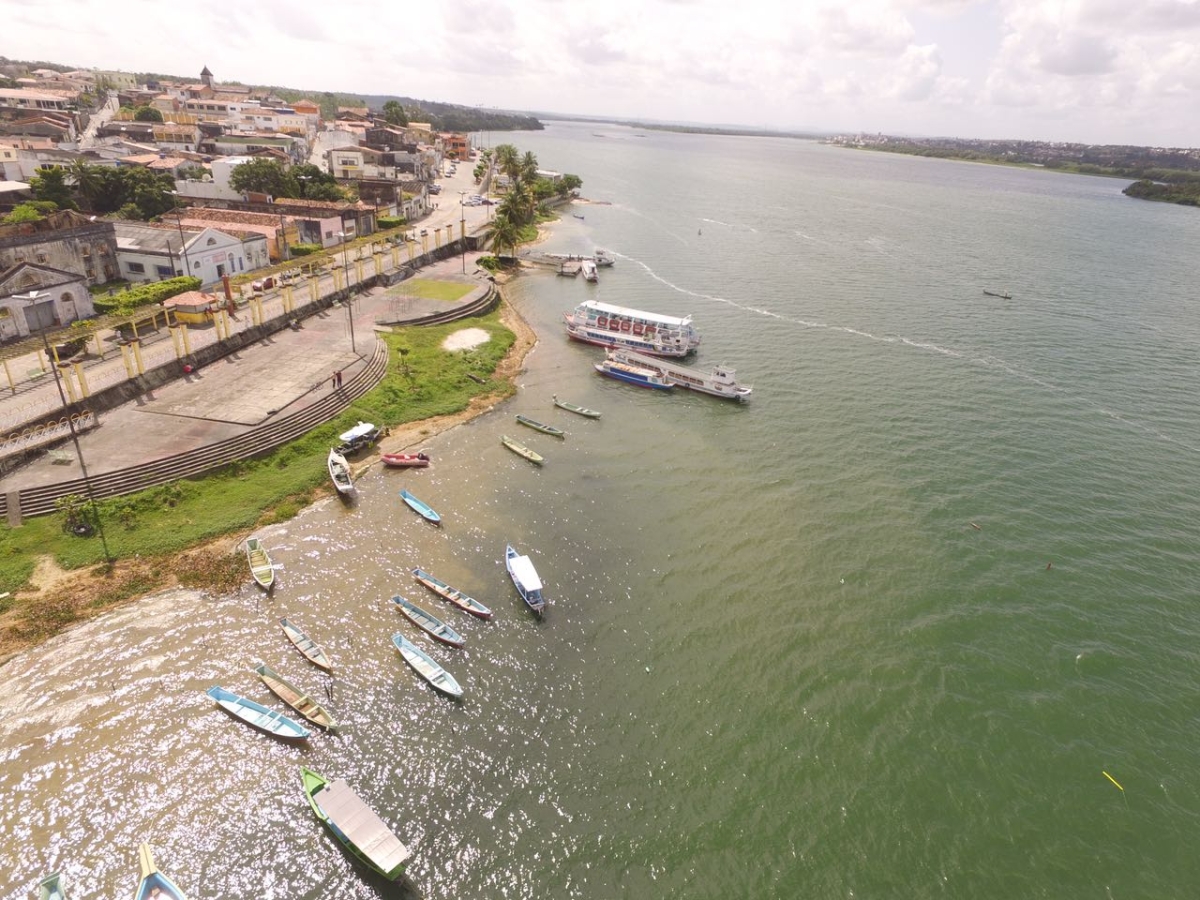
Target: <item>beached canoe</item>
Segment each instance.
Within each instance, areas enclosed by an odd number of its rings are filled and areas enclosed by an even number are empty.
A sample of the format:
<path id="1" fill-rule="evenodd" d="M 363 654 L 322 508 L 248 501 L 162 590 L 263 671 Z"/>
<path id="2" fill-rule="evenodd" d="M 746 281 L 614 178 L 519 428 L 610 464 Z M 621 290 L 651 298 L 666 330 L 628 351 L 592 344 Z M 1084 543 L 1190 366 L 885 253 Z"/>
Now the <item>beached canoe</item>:
<path id="1" fill-rule="evenodd" d="M 539 616 L 543 615 L 545 607 L 545 599 L 542 594 L 543 586 L 530 558 L 520 554 L 511 546 L 506 546 L 505 561 L 507 570 L 520 595 L 529 608 Z"/>
<path id="2" fill-rule="evenodd" d="M 311 723 L 331 732 L 338 730 L 333 717 L 309 695 L 301 690 L 264 664 L 260 664 L 254 670 L 268 688 L 285 703 Z"/>
<path id="3" fill-rule="evenodd" d="M 562 429 L 536 421 L 523 415 L 516 415 L 517 422 L 537 431 L 550 435 L 562 438 L 565 438 L 565 433 Z"/>
<path id="4" fill-rule="evenodd" d="M 412 570 L 415 578 L 430 590 L 460 609 L 481 619 L 487 620 L 492 618 L 493 612 L 478 601 L 466 595 L 418 567 Z"/>
<path id="5" fill-rule="evenodd" d="M 502 435 L 501 440 L 502 444 L 515 453 L 540 466 L 544 461 L 544 457 L 522 444 L 506 435 Z"/>
<path id="6" fill-rule="evenodd" d="M 260 587 L 269 592 L 273 586 L 275 578 L 275 571 L 269 554 L 257 538 L 251 537 L 246 540 L 246 552 L 249 568 L 253 578 Z"/>
<path id="7" fill-rule="evenodd" d="M 139 847 L 140 882 L 134 900 L 187 900 L 185 893 L 156 867 L 149 844 L 143 842 Z"/>
<path id="8" fill-rule="evenodd" d="M 351 470 L 345 457 L 335 449 L 331 447 L 327 459 L 327 466 L 332 481 L 339 494 L 347 495 L 354 491 L 354 487 L 351 474 Z"/>
<path id="9" fill-rule="evenodd" d="M 403 634 L 395 633 L 392 640 L 405 662 L 418 674 L 437 690 L 451 697 L 458 698 L 462 696 L 463 690 L 459 684 L 443 667 L 417 646 L 405 638 Z"/>
<path id="10" fill-rule="evenodd" d="M 392 599 L 402 613 L 412 622 L 436 640 L 446 645 L 457 648 L 462 648 L 465 643 L 465 638 L 444 622 L 402 596 L 396 595 Z"/>
<path id="11" fill-rule="evenodd" d="M 268 708 L 254 701 L 236 694 L 217 685 L 209 688 L 206 692 L 223 710 L 251 727 L 282 740 L 296 742 L 307 740 L 311 732 L 302 725 L 279 712 Z"/>
<path id="12" fill-rule="evenodd" d="M 347 851 L 371 870 L 392 881 L 399 879 L 405 870 L 409 852 L 401 841 L 370 807 L 341 779 L 331 782 L 313 770 L 300 766 L 305 794 L 316 816 Z"/>
<path id="13" fill-rule="evenodd" d="M 280 623 L 287 637 L 309 661 L 328 672 L 332 672 L 332 664 L 322 648 L 314 642 L 285 618 L 281 618 Z"/>
<path id="14" fill-rule="evenodd" d="M 407 505 L 427 520 L 435 524 L 440 524 L 441 520 L 441 516 L 427 504 L 420 500 L 406 489 L 402 489 L 399 494 Z"/>
<path id="15" fill-rule="evenodd" d="M 59 873 L 53 873 L 45 878 L 39 883 L 38 892 L 38 900 L 66 900 L 66 895 L 62 885 L 62 880 Z"/>
<path id="16" fill-rule="evenodd" d="M 430 463 L 430 457 L 423 452 L 413 454 L 392 454 L 388 453 L 380 454 L 381 461 L 387 466 L 400 468 L 407 467 L 427 467 Z"/>
<path id="17" fill-rule="evenodd" d="M 601 418 L 601 412 L 584 407 L 568 401 L 560 400 L 556 395 L 552 395 L 555 406 L 588 418 Z"/>

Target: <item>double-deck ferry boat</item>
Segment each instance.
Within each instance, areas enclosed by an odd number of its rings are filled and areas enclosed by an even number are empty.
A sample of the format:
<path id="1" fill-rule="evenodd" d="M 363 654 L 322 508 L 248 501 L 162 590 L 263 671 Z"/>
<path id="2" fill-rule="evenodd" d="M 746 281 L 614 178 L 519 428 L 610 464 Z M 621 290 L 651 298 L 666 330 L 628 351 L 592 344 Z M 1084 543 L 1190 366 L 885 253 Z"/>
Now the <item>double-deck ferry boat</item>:
<path id="1" fill-rule="evenodd" d="M 610 354 L 603 362 L 595 365 L 597 372 L 612 378 L 645 387 L 663 390 L 670 390 L 674 385 L 656 370 L 614 360 Z"/>
<path id="2" fill-rule="evenodd" d="M 706 393 L 714 396 L 741 401 L 749 400 L 753 388 L 738 384 L 734 369 L 721 365 L 716 366 L 708 373 L 667 360 L 627 350 L 614 349 L 608 351 L 607 357 L 615 362 L 627 364 L 650 370 L 658 374 L 675 386 Z"/>
<path id="3" fill-rule="evenodd" d="M 571 313 L 564 315 L 569 338 L 609 348 L 625 349 L 657 356 L 682 357 L 694 352 L 700 344 L 700 336 L 692 324 L 691 316 L 680 318 L 642 311 L 594 301 L 584 301 Z"/>

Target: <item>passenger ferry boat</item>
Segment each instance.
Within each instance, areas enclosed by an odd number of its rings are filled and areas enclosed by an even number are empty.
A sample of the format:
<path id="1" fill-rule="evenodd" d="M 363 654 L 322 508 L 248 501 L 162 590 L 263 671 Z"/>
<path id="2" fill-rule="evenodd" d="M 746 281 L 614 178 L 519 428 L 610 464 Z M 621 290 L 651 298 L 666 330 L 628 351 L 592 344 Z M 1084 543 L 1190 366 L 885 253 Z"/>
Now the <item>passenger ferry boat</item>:
<path id="1" fill-rule="evenodd" d="M 615 349 L 608 351 L 608 357 L 615 361 L 652 370 L 662 376 L 674 385 L 724 398 L 742 401 L 748 400 L 752 392 L 752 387 L 739 385 L 735 377 L 735 370 L 722 365 L 716 366 L 708 373 L 670 361 L 626 350 Z"/>
<path id="2" fill-rule="evenodd" d="M 650 368 L 638 366 L 615 360 L 610 354 L 603 362 L 595 365 L 595 369 L 601 374 L 620 380 L 641 386 L 655 389 L 668 390 L 673 388 L 673 384 L 664 376 L 655 370 Z"/>
<path id="3" fill-rule="evenodd" d="M 691 316 L 680 318 L 641 311 L 590 300 L 582 303 L 571 313 L 564 315 L 570 339 L 605 347 L 626 349 L 658 356 L 683 357 L 695 351 L 700 343 L 700 336 L 692 324 Z"/>

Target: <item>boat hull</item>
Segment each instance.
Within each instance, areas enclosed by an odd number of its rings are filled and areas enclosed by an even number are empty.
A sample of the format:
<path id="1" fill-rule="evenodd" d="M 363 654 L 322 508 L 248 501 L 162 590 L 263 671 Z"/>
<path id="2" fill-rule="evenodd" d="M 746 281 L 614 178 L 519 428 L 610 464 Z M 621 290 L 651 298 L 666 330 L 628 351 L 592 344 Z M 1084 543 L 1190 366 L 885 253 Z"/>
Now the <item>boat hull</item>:
<path id="1" fill-rule="evenodd" d="M 441 620 L 405 598 L 398 595 L 391 598 L 402 614 L 411 622 L 435 640 L 447 646 L 461 649 L 465 644 L 465 638 Z"/>
<path id="2" fill-rule="evenodd" d="M 332 672 L 332 664 L 321 647 L 314 642 L 305 634 L 289 622 L 287 618 L 281 618 L 280 623 L 287 637 L 300 652 L 313 664 L 328 672 Z"/>
<path id="3" fill-rule="evenodd" d="M 541 593 L 542 585 L 528 557 L 523 556 L 509 545 L 506 549 L 505 558 L 506 568 L 514 585 L 525 604 L 540 618 L 544 613 L 545 607 L 545 599 Z"/>
<path id="4" fill-rule="evenodd" d="M 492 611 L 482 604 L 419 568 L 413 568 L 413 574 L 416 579 L 427 588 L 461 610 L 478 618 L 485 620 L 491 619 L 493 615 Z"/>
<path id="5" fill-rule="evenodd" d="M 752 392 L 751 388 L 738 384 L 733 369 L 720 365 L 707 372 L 675 362 L 630 351 L 612 350 L 608 355 L 610 361 L 650 370 L 660 375 L 666 381 L 675 386 L 716 397 L 743 402 L 749 399 Z"/>
<path id="6" fill-rule="evenodd" d="M 429 506 L 417 498 L 405 489 L 400 491 L 400 495 L 406 504 L 428 521 L 434 524 L 441 524 L 441 516 Z"/>
<path id="7" fill-rule="evenodd" d="M 604 331 L 568 324 L 568 337 L 576 341 L 606 348 L 625 348 L 665 357 L 684 357 L 693 351 L 682 347 L 670 347 Z"/>
<path id="8" fill-rule="evenodd" d="M 297 713 L 316 726 L 332 732 L 337 730 L 336 722 L 328 712 L 307 694 L 276 673 L 263 663 L 254 669 L 263 682 L 272 692 Z"/>
<path id="9" fill-rule="evenodd" d="M 565 438 L 565 433 L 562 429 L 539 422 L 522 415 L 516 415 L 517 422 L 536 431 L 560 438 Z"/>
<path id="10" fill-rule="evenodd" d="M 463 689 L 453 676 L 427 654 L 400 634 L 393 634 L 393 643 L 406 663 L 421 677 L 435 689 L 451 698 L 458 699 L 463 695 Z"/>
<path id="11" fill-rule="evenodd" d="M 224 711 L 245 724 L 263 733 L 281 740 L 294 743 L 306 741 L 311 734 L 308 729 L 291 719 L 258 703 L 214 685 L 206 692 Z"/>
<path id="12" fill-rule="evenodd" d="M 344 456 L 332 448 L 327 458 L 327 467 L 332 481 L 336 490 L 342 495 L 350 495 L 354 490 L 353 482 L 350 467 Z"/>
<path id="13" fill-rule="evenodd" d="M 390 467 L 402 468 L 409 467 L 428 467 L 430 463 L 429 457 L 422 453 L 420 454 L 381 454 L 380 458 L 383 463 Z"/>
<path id="14" fill-rule="evenodd" d="M 673 384 L 652 373 L 631 371 L 627 368 L 624 368 L 605 363 L 593 366 L 599 374 L 618 380 L 646 388 L 658 390 L 669 390 L 673 388 Z"/>
<path id="15" fill-rule="evenodd" d="M 263 590 L 270 591 L 274 585 L 275 573 L 269 554 L 256 538 L 249 538 L 246 543 L 246 555 L 251 574 L 255 581 Z"/>
<path id="16" fill-rule="evenodd" d="M 560 401 L 555 394 L 552 398 L 555 406 L 573 413 L 589 418 L 597 419 L 601 417 L 601 413 L 597 411 L 566 401 Z"/>
<path id="17" fill-rule="evenodd" d="M 540 466 L 544 463 L 544 457 L 515 440 L 506 435 L 502 435 L 501 440 L 502 444 L 513 452 L 523 457 L 533 463 Z"/>
<path id="18" fill-rule="evenodd" d="M 321 775 L 301 765 L 302 782 L 306 796 L 315 815 L 343 847 L 357 860 L 372 871 L 391 881 L 397 881 L 406 869 L 407 850 L 390 829 L 343 782 L 337 782 L 332 785 Z M 373 861 L 355 842 L 345 827 L 339 827 L 322 806 L 322 792 L 336 789 L 352 795 L 362 809 L 350 819 L 356 828 L 370 827 L 369 836 L 377 840 L 381 837 L 387 842 L 391 855 L 389 859 L 402 857 L 399 862 L 386 868 Z"/>
<path id="19" fill-rule="evenodd" d="M 140 882 L 134 900 L 187 900 L 185 893 L 155 866 L 150 845 L 143 842 L 139 847 Z"/>

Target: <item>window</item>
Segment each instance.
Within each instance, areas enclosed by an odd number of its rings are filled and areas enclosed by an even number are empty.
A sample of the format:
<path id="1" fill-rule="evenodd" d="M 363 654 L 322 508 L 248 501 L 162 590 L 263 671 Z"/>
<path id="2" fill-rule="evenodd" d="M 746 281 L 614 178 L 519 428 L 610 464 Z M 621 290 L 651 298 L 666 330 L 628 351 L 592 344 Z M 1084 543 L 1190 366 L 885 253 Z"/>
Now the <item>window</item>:
<path id="1" fill-rule="evenodd" d="M 129 262 L 127 265 L 129 272 L 135 274 L 145 274 L 145 264 L 138 262 Z"/>
<path id="2" fill-rule="evenodd" d="M 156 274 L 161 278 L 171 277 L 175 274 L 173 268 L 169 266 L 160 265 L 156 265 Z"/>
<path id="3" fill-rule="evenodd" d="M 36 257 L 38 263 L 45 263 L 49 260 L 47 254 L 38 252 Z"/>

